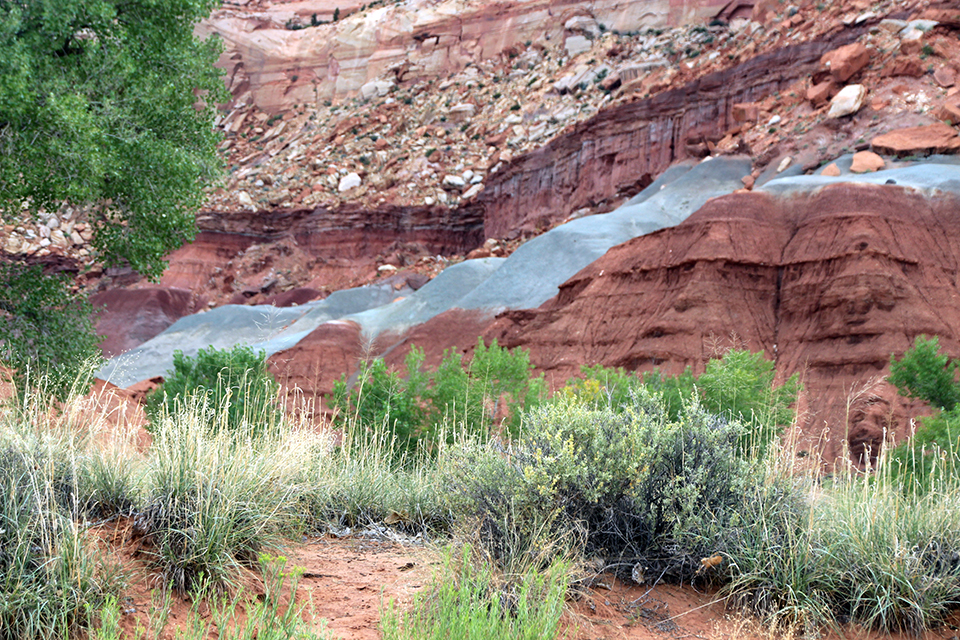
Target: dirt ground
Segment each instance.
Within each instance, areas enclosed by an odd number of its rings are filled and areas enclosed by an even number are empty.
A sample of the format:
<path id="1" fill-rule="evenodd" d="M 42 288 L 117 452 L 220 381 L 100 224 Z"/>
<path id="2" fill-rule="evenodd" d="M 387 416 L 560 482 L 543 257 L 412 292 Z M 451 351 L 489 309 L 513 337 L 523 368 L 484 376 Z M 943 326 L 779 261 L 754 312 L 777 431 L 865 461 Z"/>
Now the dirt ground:
<path id="1" fill-rule="evenodd" d="M 314 631 L 327 630 L 332 636 L 346 640 L 372 640 L 380 638 L 380 610 L 391 599 L 402 609 L 410 605 L 415 595 L 429 584 L 432 574 L 442 566 L 441 554 L 428 546 L 352 536 L 344 538 L 326 537 L 306 540 L 285 552 L 288 567 L 300 567 L 304 571 L 296 593 L 296 605 L 303 608 L 305 620 Z M 687 586 L 658 585 L 654 587 L 625 584 L 612 577 L 601 577 L 588 592 L 570 600 L 562 625 L 562 637 L 574 640 L 767 640 L 771 638 L 791 638 L 793 634 L 781 632 L 772 633 L 750 618 L 726 610 L 717 594 Z M 156 636 L 158 579 L 146 562 L 138 541 L 131 537 L 132 523 L 121 521 L 102 526 L 98 536 L 121 565 L 130 585 L 121 597 L 122 627 L 126 637 L 135 638 L 137 629 L 152 630 L 147 636 L 171 640 L 198 615 L 206 623 L 212 619 L 206 604 L 196 606 L 185 598 L 173 597 L 165 628 Z M 828 640 L 907 640 L 907 636 L 870 633 L 856 627 L 847 629 L 842 635 L 827 633 L 820 636 Z M 925 634 L 922 640 L 957 640 L 958 615 L 949 624 Z M 262 584 L 251 572 L 241 580 L 243 590 L 260 600 L 263 596 Z M 289 604 L 289 590 L 283 595 L 281 611 Z"/>

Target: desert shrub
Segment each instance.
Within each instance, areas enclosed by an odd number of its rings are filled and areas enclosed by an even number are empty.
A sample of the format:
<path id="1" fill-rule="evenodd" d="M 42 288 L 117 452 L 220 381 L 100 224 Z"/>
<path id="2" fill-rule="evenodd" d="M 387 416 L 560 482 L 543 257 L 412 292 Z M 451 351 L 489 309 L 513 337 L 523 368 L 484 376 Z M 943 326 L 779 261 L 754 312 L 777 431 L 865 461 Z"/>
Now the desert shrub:
<path id="1" fill-rule="evenodd" d="M 392 434 L 382 430 L 372 435 L 349 430 L 342 435 L 345 439 L 341 446 L 320 447 L 302 465 L 298 482 L 302 488 L 298 497 L 305 524 L 314 530 L 375 525 L 380 526 L 386 521 L 412 532 L 448 530 L 454 517 L 445 498 L 447 491 L 434 459 L 426 456 L 401 457 L 398 464 L 397 449 Z"/>
<path id="2" fill-rule="evenodd" d="M 925 492 L 946 480 L 955 481 L 960 471 L 960 410 L 956 409 L 960 396 L 960 387 L 955 380 L 958 362 L 939 352 L 939 341 L 937 337 L 929 339 L 918 335 L 912 348 L 907 350 L 899 360 L 892 354 L 891 358 L 889 382 L 897 387 L 900 394 L 922 400 L 941 411 L 936 415 L 922 418 L 915 434 L 888 453 L 885 460 L 886 471 L 909 491 Z"/>
<path id="3" fill-rule="evenodd" d="M 340 425 L 358 427 L 376 437 L 375 431 L 384 429 L 393 436 L 403 454 L 422 448 L 433 452 L 445 424 L 453 424 L 481 438 L 486 438 L 501 424 L 507 433 L 516 433 L 524 409 L 534 406 L 547 394 L 542 376 L 533 376 L 528 352 L 521 349 L 508 350 L 499 346 L 495 340 L 488 347 L 481 338 L 469 363 L 464 365 L 461 354 L 448 350 L 438 368 L 433 372 L 423 369 L 423 351 L 414 347 L 405 359 L 406 376 L 390 371 L 381 358 L 362 364 L 356 380 L 352 385 L 345 374 L 335 385 L 331 403 L 337 411 Z"/>
<path id="4" fill-rule="evenodd" d="M 891 474 L 907 491 L 926 492 L 938 487 L 945 482 L 955 482 L 960 476 L 960 411 L 955 408 L 935 415 L 922 418 L 919 426 L 913 435 L 886 454 L 884 462 L 885 471 Z"/>
<path id="5" fill-rule="evenodd" d="M 191 357 L 178 350 L 174 354 L 174 369 L 162 385 L 147 397 L 146 411 L 154 427 L 163 416 L 183 411 L 192 400 L 198 400 L 209 405 L 212 411 L 204 413 L 212 420 L 222 414 L 226 417 L 225 424 L 233 429 L 244 430 L 253 435 L 275 430 L 283 415 L 282 410 L 276 402 L 278 387 L 272 376 L 267 370 L 265 352 L 255 352 L 248 346 L 239 345 L 229 349 L 219 350 L 213 347 L 199 350 L 196 356 Z"/>
<path id="6" fill-rule="evenodd" d="M 457 563 L 447 558 L 443 570 L 424 592 L 415 596 L 411 610 L 404 612 L 398 611 L 394 602 L 389 602 L 382 613 L 381 628 L 385 640 L 468 638 L 473 640 L 538 639 L 557 637 L 567 591 L 566 564 L 557 561 L 545 570 L 528 569 L 507 584 L 498 581 L 496 568 L 470 559 L 468 547 Z"/>
<path id="7" fill-rule="evenodd" d="M 526 414 L 521 435 L 500 456 L 494 451 L 461 451 L 450 482 L 461 501 L 459 508 L 475 517 L 482 541 L 500 562 L 512 563 L 511 554 L 537 555 L 547 540 L 569 537 L 581 538 L 586 555 L 602 557 L 629 577 L 637 567 L 644 576 L 687 581 L 697 574 L 701 557 L 715 551 L 704 532 L 718 530 L 737 513 L 754 478 L 751 464 L 739 456 L 738 442 L 743 425 L 710 413 L 695 405 L 688 407 L 678 421 L 669 420 L 658 397 L 641 387 L 621 413 L 572 401 L 547 404 Z"/>
<path id="8" fill-rule="evenodd" d="M 770 623 L 780 623 L 815 634 L 823 625 L 836 626 L 849 622 L 879 631 L 920 633 L 942 623 L 960 603 L 960 515 L 956 508 L 957 488 L 924 494 L 906 493 L 885 477 L 852 476 L 838 479 L 814 501 L 797 501 L 798 492 L 783 491 L 790 483 L 803 485 L 805 479 L 782 480 L 762 487 L 763 495 L 745 503 L 741 519 L 726 531 L 723 551 L 730 581 L 725 590 L 733 600 Z M 818 490 L 807 484 L 805 491 Z"/>
<path id="9" fill-rule="evenodd" d="M 764 359 L 763 352 L 751 352 L 744 350 L 730 350 L 719 359 L 713 359 L 708 362 L 704 373 L 695 381 L 704 407 L 708 410 L 742 422 L 750 426 L 742 433 L 739 444 L 742 449 L 750 454 L 764 455 L 771 444 L 794 419 L 794 412 L 791 407 L 795 401 L 800 387 L 796 373 L 780 385 L 774 385 L 775 375 L 774 362 Z"/>
<path id="10" fill-rule="evenodd" d="M 696 378 L 689 367 L 680 375 L 668 376 L 657 370 L 638 377 L 621 369 L 611 369 L 599 366 L 581 368 L 582 378 L 570 380 L 559 395 L 562 399 L 572 397 L 616 410 L 629 406 L 629 398 L 642 384 L 659 395 L 666 413 L 671 420 L 679 420 L 695 393 L 702 408 L 746 425 L 739 440 L 739 446 L 747 457 L 764 456 L 771 444 L 794 419 L 792 407 L 800 388 L 796 374 L 780 385 L 775 385 L 774 363 L 765 359 L 762 352 L 731 350 L 718 359 L 711 359 L 700 377 Z"/>
<path id="11" fill-rule="evenodd" d="M 948 410 L 952 410 L 960 399 L 960 388 L 955 381 L 958 363 L 944 354 L 939 354 L 939 338 L 927 339 L 922 335 L 916 337 L 913 347 L 905 352 L 902 358 L 898 360 L 891 354 L 889 382 L 898 388 L 899 394 L 923 400 L 933 407 Z"/>
<path id="12" fill-rule="evenodd" d="M 629 404 L 631 395 L 644 382 L 636 373 L 627 372 L 621 368 L 608 368 L 601 365 L 589 366 L 583 365 L 581 369 L 581 377 L 569 379 L 564 387 L 559 390 L 557 396 L 563 399 L 575 399 L 579 402 L 584 403 L 597 407 L 606 407 L 616 411 Z"/>
<path id="13" fill-rule="evenodd" d="M 523 410 L 533 407 L 546 395 L 546 386 L 542 376 L 534 376 L 528 350 L 519 349 L 509 350 L 499 346 L 495 338 L 488 347 L 480 337 L 469 365 L 463 366 L 460 354 L 448 351 L 433 377 L 433 386 L 427 394 L 433 410 L 434 425 L 446 417 L 465 425 L 469 431 L 484 437 L 501 421 L 508 434 L 515 434 L 520 424 Z"/>

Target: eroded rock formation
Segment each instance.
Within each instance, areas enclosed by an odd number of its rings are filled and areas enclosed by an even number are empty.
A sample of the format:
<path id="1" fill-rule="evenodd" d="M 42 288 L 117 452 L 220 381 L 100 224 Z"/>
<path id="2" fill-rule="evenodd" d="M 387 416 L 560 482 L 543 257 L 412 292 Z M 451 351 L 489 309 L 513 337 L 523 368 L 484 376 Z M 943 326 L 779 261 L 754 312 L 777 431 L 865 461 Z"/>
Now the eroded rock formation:
<path id="1" fill-rule="evenodd" d="M 891 353 L 906 350 L 917 334 L 938 335 L 948 352 L 960 353 L 955 320 L 960 312 L 957 272 L 960 267 L 960 198 L 941 194 L 934 196 L 895 186 L 845 184 L 826 187 L 807 195 L 779 198 L 763 193 L 735 194 L 711 202 L 681 225 L 619 245 L 562 286 L 559 296 L 536 311 L 505 313 L 484 333 L 506 345 L 532 349 L 533 361 L 557 383 L 574 374 L 583 363 L 676 373 L 688 366 L 700 373 L 706 361 L 724 347 L 761 349 L 774 358 L 781 376 L 799 373 L 806 389 L 804 429 L 815 437 L 826 427 L 833 433 L 826 456 L 835 457 L 844 436 L 862 453 L 864 446 L 876 453 L 886 430 L 902 438 L 909 427 L 904 403 L 883 379 Z"/>

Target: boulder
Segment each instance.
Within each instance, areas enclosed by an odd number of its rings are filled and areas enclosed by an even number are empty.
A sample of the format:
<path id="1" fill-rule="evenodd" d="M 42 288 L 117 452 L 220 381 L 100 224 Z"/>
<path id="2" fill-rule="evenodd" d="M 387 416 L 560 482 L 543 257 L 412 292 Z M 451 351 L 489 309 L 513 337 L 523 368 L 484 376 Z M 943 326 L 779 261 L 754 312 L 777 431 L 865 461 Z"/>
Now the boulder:
<path id="1" fill-rule="evenodd" d="M 856 84 L 844 87 L 831 101 L 831 105 L 827 115 L 828 118 L 838 118 L 856 113 L 862 108 L 866 94 L 866 88 L 862 85 Z"/>
<path id="2" fill-rule="evenodd" d="M 865 173 L 878 171 L 884 168 L 885 162 L 882 157 L 875 153 L 870 151 L 862 151 L 854 154 L 850 170 L 853 173 Z"/>
<path id="3" fill-rule="evenodd" d="M 960 125 L 960 103 L 945 103 L 940 109 L 938 113 L 938 118 L 943 121 L 955 125 Z"/>
<path id="4" fill-rule="evenodd" d="M 450 108 L 449 113 L 449 119 L 453 122 L 465 122 L 471 119 L 476 113 L 476 106 L 470 103 L 459 103 Z"/>
<path id="5" fill-rule="evenodd" d="M 838 177 L 841 175 L 841 171 L 836 163 L 829 163 L 820 173 L 820 175 L 830 177 Z"/>
<path id="6" fill-rule="evenodd" d="M 466 181 L 461 176 L 451 175 L 447 175 L 443 178 L 442 185 L 443 189 L 461 191 L 466 185 Z"/>
<path id="7" fill-rule="evenodd" d="M 951 87 L 955 84 L 956 78 L 956 73 L 954 69 L 950 67 L 943 66 L 935 70 L 933 78 L 940 87 L 947 88 Z"/>
<path id="8" fill-rule="evenodd" d="M 360 92 L 361 98 L 367 100 L 377 96 L 382 97 L 386 96 L 395 85 L 395 82 L 375 80 L 367 83 L 360 87 Z"/>
<path id="9" fill-rule="evenodd" d="M 884 77 L 894 77 L 905 76 L 917 78 L 922 77 L 925 73 L 920 61 L 915 58 L 900 57 L 895 61 L 884 69 L 881 74 Z"/>
<path id="10" fill-rule="evenodd" d="M 942 123 L 929 125 L 905 128 L 889 132 L 873 138 L 871 145 L 875 152 L 890 155 L 903 156 L 919 154 L 924 155 L 934 153 L 957 153 L 960 149 L 960 136 L 954 128 Z"/>
<path id="11" fill-rule="evenodd" d="M 589 39 L 584 36 L 578 35 L 567 37 L 564 44 L 566 55 L 571 58 L 583 53 L 590 51 L 591 47 L 591 43 Z"/>
<path id="12" fill-rule="evenodd" d="M 834 80 L 840 83 L 845 82 L 867 65 L 870 59 L 870 52 L 863 43 L 855 42 L 826 53 L 821 58 L 820 62 L 821 66 L 829 71 Z"/>
<path id="13" fill-rule="evenodd" d="M 809 87 L 806 93 L 807 100 L 811 102 L 814 107 L 819 107 L 827 103 L 837 90 L 837 84 L 831 79 L 829 79 Z"/>

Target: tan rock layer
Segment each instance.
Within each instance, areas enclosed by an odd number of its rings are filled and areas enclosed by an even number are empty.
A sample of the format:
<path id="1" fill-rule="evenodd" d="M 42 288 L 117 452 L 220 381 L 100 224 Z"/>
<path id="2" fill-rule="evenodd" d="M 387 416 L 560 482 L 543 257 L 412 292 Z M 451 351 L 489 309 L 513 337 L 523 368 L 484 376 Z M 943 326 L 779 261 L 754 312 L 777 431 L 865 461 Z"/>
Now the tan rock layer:
<path id="1" fill-rule="evenodd" d="M 273 13 L 230 10 L 219 11 L 197 29 L 200 34 L 218 33 L 226 45 L 219 65 L 226 69 L 228 85 L 235 98 L 254 102 L 263 112 L 278 113 L 297 105 L 356 95 L 364 84 L 386 75 L 405 81 L 443 76 L 458 72 L 473 61 L 492 58 L 527 41 L 563 43 L 565 21 L 576 15 L 591 15 L 608 29 L 633 32 L 645 27 L 676 26 L 714 17 L 728 4 L 728 0 L 518 0 L 479 3 L 455 0 L 436 2 L 415 0 L 358 12 L 335 23 L 295 30 L 279 28 L 292 13 L 278 3 Z"/>

